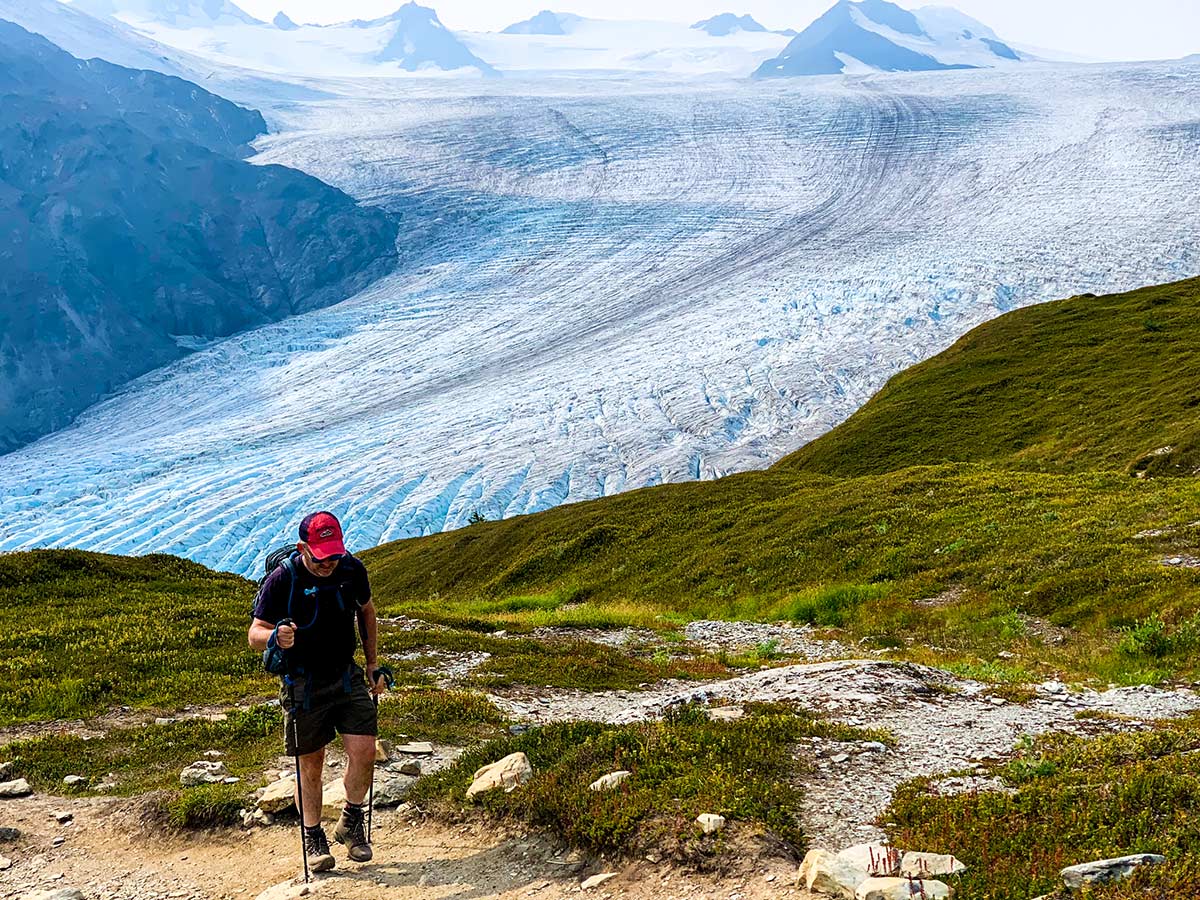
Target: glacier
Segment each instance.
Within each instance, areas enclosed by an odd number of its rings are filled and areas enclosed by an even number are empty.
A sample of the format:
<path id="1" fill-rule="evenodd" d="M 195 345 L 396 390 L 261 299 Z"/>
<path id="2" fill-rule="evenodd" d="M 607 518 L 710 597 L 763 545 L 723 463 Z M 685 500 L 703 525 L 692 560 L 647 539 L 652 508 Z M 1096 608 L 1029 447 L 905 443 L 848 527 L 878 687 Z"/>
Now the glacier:
<path id="1" fill-rule="evenodd" d="M 400 265 L 384 279 L 336 306 L 220 340 L 145 376 L 87 410 L 69 427 L 0 458 L 0 551 L 62 545 L 122 553 L 169 552 L 234 572 L 255 573 L 268 547 L 291 541 L 303 512 L 326 507 L 342 517 L 351 549 L 462 526 L 475 510 L 493 519 L 642 487 L 762 468 L 840 423 L 899 370 L 944 349 L 970 328 L 1011 308 L 1080 293 L 1113 291 L 1199 274 L 1200 64 L 1195 62 L 1071 67 L 1036 63 L 1011 69 L 773 81 L 568 76 L 498 81 L 349 79 L 319 83 L 328 99 L 263 102 L 272 129 L 252 161 L 295 166 L 401 218 Z"/>

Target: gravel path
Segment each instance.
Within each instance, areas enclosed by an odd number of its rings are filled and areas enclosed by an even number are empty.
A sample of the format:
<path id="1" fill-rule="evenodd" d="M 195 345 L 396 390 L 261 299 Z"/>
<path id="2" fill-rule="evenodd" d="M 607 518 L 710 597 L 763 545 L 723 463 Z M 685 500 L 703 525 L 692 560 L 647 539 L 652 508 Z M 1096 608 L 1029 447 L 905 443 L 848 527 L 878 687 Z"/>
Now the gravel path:
<path id="1" fill-rule="evenodd" d="M 803 816 L 812 845 L 838 847 L 883 836 L 874 823 L 897 785 L 914 777 L 974 769 L 979 763 L 1006 758 L 1022 736 L 1057 731 L 1085 734 L 1142 727 L 1148 722 L 1200 709 L 1200 695 L 1189 689 L 1164 690 L 1148 686 L 1076 692 L 1052 681 L 1038 687 L 1036 697 L 1028 703 L 1012 703 L 994 694 L 990 686 L 919 665 L 870 660 L 845 660 L 779 667 L 705 685 L 669 683 L 647 692 L 550 692 L 523 700 L 494 698 L 511 716 L 536 722 L 575 718 L 620 723 L 658 718 L 671 705 L 690 702 L 736 704 L 752 701 L 793 701 L 852 725 L 887 729 L 897 740 L 897 749 L 877 753 L 864 745 L 827 743 L 815 774 L 806 780 L 808 802 Z M 1086 709 L 1130 717 L 1132 721 L 1080 720 L 1076 715 Z"/>

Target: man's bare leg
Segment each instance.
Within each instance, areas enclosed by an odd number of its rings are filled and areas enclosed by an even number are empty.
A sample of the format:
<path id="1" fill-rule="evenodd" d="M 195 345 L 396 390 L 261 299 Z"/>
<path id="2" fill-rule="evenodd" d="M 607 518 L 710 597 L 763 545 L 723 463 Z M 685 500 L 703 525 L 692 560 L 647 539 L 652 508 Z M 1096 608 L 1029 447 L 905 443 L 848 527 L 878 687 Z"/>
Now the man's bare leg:
<path id="1" fill-rule="evenodd" d="M 375 758 L 375 737 L 368 735 L 342 735 L 347 758 L 347 764 L 343 782 L 347 800 L 347 805 L 340 818 L 334 833 L 335 839 L 348 847 L 350 858 L 361 863 L 372 859 L 372 849 L 367 841 L 364 828 L 365 804 L 372 777 Z"/>
<path id="2" fill-rule="evenodd" d="M 371 783 L 375 758 L 376 737 L 368 735 L 344 735 L 343 739 L 347 760 L 347 765 L 344 780 L 345 791 L 348 802 L 357 805 L 364 803 Z"/>
<path id="3" fill-rule="evenodd" d="M 323 791 L 322 778 L 326 750 L 322 749 L 299 757 L 300 771 L 300 783 L 303 799 L 302 821 L 305 827 L 305 842 L 308 849 L 309 864 L 313 872 L 327 871 L 335 866 L 335 859 L 329 851 L 327 840 L 320 826 L 323 801 Z"/>
<path id="4" fill-rule="evenodd" d="M 303 823 L 307 828 L 320 825 L 323 800 L 323 787 L 322 780 L 325 757 L 325 748 L 299 757 L 301 785 L 304 804 Z"/>

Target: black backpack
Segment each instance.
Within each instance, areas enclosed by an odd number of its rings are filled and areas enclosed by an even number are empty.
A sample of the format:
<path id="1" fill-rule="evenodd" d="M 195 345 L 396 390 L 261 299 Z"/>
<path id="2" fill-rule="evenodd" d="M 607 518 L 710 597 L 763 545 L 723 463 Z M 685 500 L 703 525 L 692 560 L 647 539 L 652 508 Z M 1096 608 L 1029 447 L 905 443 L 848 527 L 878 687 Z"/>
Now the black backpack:
<path id="1" fill-rule="evenodd" d="M 264 575 L 259 582 L 260 591 L 270 575 L 280 567 L 286 568 L 291 580 L 288 605 L 288 618 L 281 620 L 279 624 L 295 624 L 291 618 L 292 596 L 295 586 L 295 561 L 294 556 L 297 552 L 294 544 L 278 548 L 270 552 L 266 558 Z M 262 655 L 263 668 L 273 675 L 285 675 L 289 671 L 286 651 L 276 645 L 273 633 Z"/>

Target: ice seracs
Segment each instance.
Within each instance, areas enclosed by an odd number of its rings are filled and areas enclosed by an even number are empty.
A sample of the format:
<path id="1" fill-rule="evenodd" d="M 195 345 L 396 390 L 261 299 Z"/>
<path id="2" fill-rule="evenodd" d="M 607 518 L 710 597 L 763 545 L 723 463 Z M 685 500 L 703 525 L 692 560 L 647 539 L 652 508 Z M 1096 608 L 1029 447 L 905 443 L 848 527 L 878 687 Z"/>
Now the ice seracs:
<path id="1" fill-rule="evenodd" d="M 492 520 L 639 487 L 764 467 L 846 418 L 896 372 L 948 346 L 971 327 L 1014 307 L 1086 292 L 1104 293 L 1198 274 L 1200 154 L 1190 153 L 1200 98 L 1178 62 L 1151 65 L 1037 66 L 783 82 L 656 81 L 641 88 L 628 78 L 511 79 L 483 85 L 452 78 L 341 82 L 346 97 L 272 106 L 280 131 L 260 140 L 257 162 L 290 164 L 400 216 L 402 261 L 391 275 L 344 303 L 226 338 L 147 375 L 85 412 L 73 425 L 0 459 L 0 550 L 69 545 L 121 553 L 171 552 L 235 572 L 257 572 L 265 550 L 291 539 L 302 510 L 328 507 L 344 521 L 351 549 L 465 525 L 476 510 Z"/>

